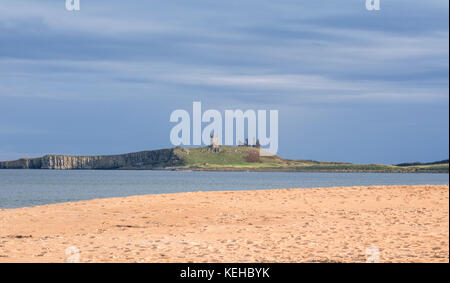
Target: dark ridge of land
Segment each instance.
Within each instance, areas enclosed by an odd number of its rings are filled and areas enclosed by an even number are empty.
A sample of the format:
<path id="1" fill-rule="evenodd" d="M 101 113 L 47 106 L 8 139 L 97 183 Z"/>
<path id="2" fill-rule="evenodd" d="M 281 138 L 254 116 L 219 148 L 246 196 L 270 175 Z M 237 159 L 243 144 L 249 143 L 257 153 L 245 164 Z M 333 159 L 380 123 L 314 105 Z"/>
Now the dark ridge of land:
<path id="1" fill-rule="evenodd" d="M 146 151 L 116 155 L 88 156 L 48 155 L 38 158 L 25 158 L 13 161 L 0 162 L 0 169 L 40 169 L 63 170 L 182 170 L 205 171 L 257 171 L 266 172 L 270 171 L 291 172 L 368 172 L 391 173 L 449 173 L 449 164 L 448 160 L 429 163 L 404 163 L 396 165 L 370 164 L 357 164 L 338 162 L 322 162 L 311 160 L 294 160 L 284 159 L 277 156 L 260 156 L 259 149 L 252 147 L 245 147 L 221 146 L 217 149 L 212 149 L 208 147 L 191 148 L 175 147 L 177 148 Z"/>
<path id="2" fill-rule="evenodd" d="M 438 165 L 449 164 L 449 159 L 447 159 L 445 160 L 433 162 L 424 163 L 420 162 L 404 163 L 397 164 L 396 166 L 404 167 L 411 166 L 419 166 L 434 165 Z"/>

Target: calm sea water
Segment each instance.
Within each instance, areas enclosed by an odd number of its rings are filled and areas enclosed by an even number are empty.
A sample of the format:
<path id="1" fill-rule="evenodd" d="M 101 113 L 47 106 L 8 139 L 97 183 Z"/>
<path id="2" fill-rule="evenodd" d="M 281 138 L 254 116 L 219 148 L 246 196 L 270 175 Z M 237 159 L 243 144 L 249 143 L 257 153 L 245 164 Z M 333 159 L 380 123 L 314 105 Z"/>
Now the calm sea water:
<path id="1" fill-rule="evenodd" d="M 229 172 L 188 172 L 166 171 L 64 171 L 38 170 L 0 170 L 0 209 L 40 205 L 53 203 L 101 198 L 116 197 L 145 194 L 176 193 L 180 192 L 230 190 L 248 190 L 282 188 L 301 188 L 362 185 L 412 185 L 435 184 L 449 184 L 449 174 L 397 174 L 367 173 L 315 173 Z"/>

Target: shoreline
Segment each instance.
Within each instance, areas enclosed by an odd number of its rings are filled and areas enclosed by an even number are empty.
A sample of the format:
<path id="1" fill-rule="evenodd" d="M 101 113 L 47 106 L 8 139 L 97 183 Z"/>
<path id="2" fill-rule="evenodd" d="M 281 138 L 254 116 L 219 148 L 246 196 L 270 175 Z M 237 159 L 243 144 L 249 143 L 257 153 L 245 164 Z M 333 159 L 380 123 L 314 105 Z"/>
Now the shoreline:
<path id="1" fill-rule="evenodd" d="M 335 262 L 366 262 L 365 248 L 374 246 L 380 249 L 380 262 L 449 262 L 449 185 L 423 185 L 418 186 L 363 186 L 299 189 L 274 189 L 250 191 L 215 191 L 144 195 L 72 202 L 0 210 L 0 262 L 64 262 L 67 258 L 65 252 L 68 247 L 74 246 L 80 249 L 80 262 Z"/>
<path id="2" fill-rule="evenodd" d="M 38 168 L 40 169 L 30 168 L 0 168 L 0 170 L 22 170 L 45 171 L 158 171 L 191 172 L 242 172 L 273 173 L 278 173 L 276 172 L 285 173 L 365 173 L 374 174 L 378 173 L 383 174 L 449 174 L 449 170 L 415 171 L 397 171 L 369 170 L 304 170 L 302 169 L 298 170 L 290 169 L 250 169 L 224 168 L 216 169 L 212 168 L 208 169 L 202 168 L 155 168 L 147 169 L 131 168 L 109 169 L 46 169 Z"/>
<path id="3" fill-rule="evenodd" d="M 365 170 L 301 170 L 279 169 L 274 170 L 268 169 L 266 170 L 262 169 L 258 169 L 242 170 L 230 168 L 231 169 L 196 169 L 192 168 L 187 170 L 183 169 L 151 169 L 157 171 L 159 170 L 164 171 L 179 171 L 184 172 L 182 171 L 203 172 L 258 172 L 263 173 L 267 172 L 272 173 L 280 172 L 289 173 L 368 173 L 372 174 L 376 173 L 389 174 L 449 174 L 449 171 L 416 171 L 412 172 L 408 171 L 401 171 L 397 172 L 389 171 Z"/>
<path id="4" fill-rule="evenodd" d="M 400 172 L 408 172 L 415 173 L 424 172 L 449 173 L 449 167 L 448 160 L 444 160 L 425 163 L 421 162 L 396 164 L 359 164 L 344 162 L 284 159 L 278 156 L 261 156 L 260 149 L 250 146 L 220 146 L 216 152 L 209 147 L 179 147 L 109 155 L 72 155 L 50 154 L 35 158 L 24 158 L 8 161 L 0 161 L 0 169 L 31 169 L 76 170 L 90 169 L 101 170 L 127 170 L 131 169 L 146 170 L 185 170 L 208 171 L 223 171 L 288 172 L 378 172 L 383 173 Z M 251 156 L 257 156 L 257 158 L 249 158 Z"/>
<path id="5" fill-rule="evenodd" d="M 286 188 L 278 188 L 256 189 L 249 190 L 245 189 L 239 190 L 203 190 L 182 192 L 166 193 L 141 194 L 125 196 L 98 198 L 86 199 L 70 201 L 58 202 L 51 203 L 39 205 L 26 206 L 13 208 L 0 208 L 0 212 L 5 211 L 21 209 L 26 208 L 33 208 L 46 207 L 54 205 L 65 204 L 75 204 L 79 202 L 84 202 L 100 200 L 112 200 L 124 198 L 135 197 L 146 197 L 156 195 L 165 195 L 170 196 L 183 194 L 196 193 L 227 193 L 252 192 L 286 190 L 316 190 L 339 189 L 366 188 L 379 187 L 436 187 L 434 186 L 443 187 L 450 187 L 450 184 L 420 184 L 418 185 L 379 185 L 367 186 L 363 185 L 359 186 L 350 186 L 338 187 L 334 186 L 326 187 L 308 187 Z M 23 169 L 26 170 L 35 170 L 33 169 Z M 56 171 L 61 171 L 59 170 L 53 170 Z"/>

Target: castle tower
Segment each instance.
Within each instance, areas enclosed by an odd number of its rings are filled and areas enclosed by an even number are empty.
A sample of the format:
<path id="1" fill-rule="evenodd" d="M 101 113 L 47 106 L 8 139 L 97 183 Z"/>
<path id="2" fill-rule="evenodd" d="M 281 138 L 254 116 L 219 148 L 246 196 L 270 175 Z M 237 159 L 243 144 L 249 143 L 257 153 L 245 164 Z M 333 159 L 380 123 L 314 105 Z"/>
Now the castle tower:
<path id="1" fill-rule="evenodd" d="M 217 136 L 213 134 L 210 135 L 211 140 L 210 147 L 214 149 L 219 147 L 219 140 L 218 136 Z"/>

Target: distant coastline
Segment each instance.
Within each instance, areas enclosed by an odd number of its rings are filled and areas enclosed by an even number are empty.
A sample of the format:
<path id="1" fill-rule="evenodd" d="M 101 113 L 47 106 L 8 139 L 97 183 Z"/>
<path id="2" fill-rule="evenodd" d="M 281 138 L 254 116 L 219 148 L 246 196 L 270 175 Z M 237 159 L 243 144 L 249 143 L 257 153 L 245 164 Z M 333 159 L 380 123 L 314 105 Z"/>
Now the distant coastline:
<path id="1" fill-rule="evenodd" d="M 426 163 L 404 163 L 395 165 L 373 164 L 358 164 L 339 162 L 322 162 L 310 160 L 294 160 L 284 159 L 277 156 L 264 157 L 259 155 L 259 149 L 252 147 L 243 147 L 221 146 L 214 149 L 208 147 L 188 148 L 180 147 L 115 155 L 87 156 L 48 155 L 38 158 L 24 158 L 17 160 L 0 162 L 0 169 L 36 169 L 59 170 L 160 170 L 183 171 L 226 171 L 283 172 L 328 172 L 383 173 L 449 173 L 449 160 Z"/>

